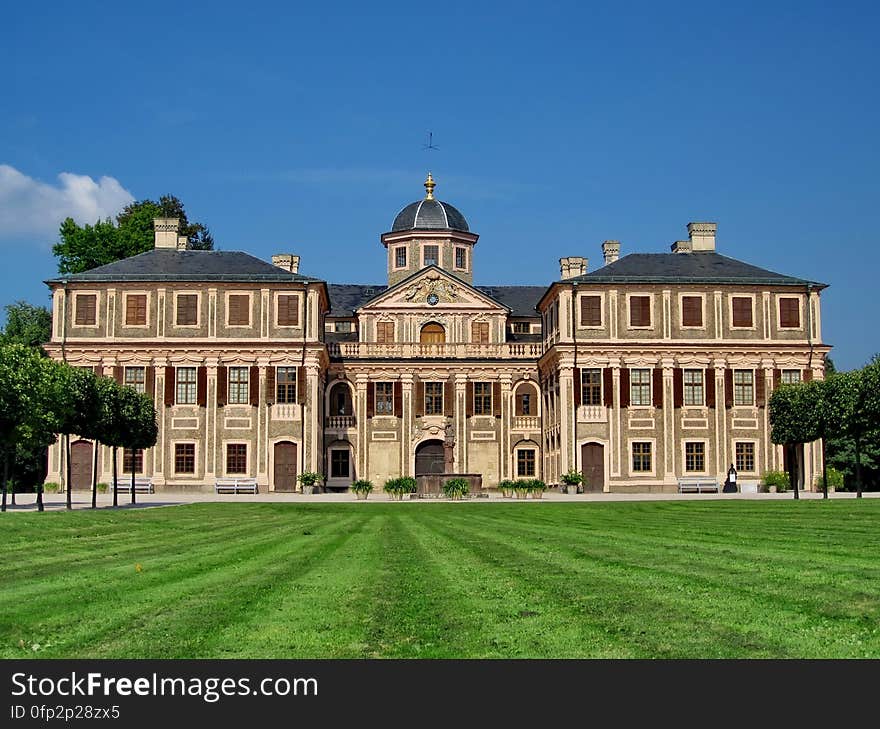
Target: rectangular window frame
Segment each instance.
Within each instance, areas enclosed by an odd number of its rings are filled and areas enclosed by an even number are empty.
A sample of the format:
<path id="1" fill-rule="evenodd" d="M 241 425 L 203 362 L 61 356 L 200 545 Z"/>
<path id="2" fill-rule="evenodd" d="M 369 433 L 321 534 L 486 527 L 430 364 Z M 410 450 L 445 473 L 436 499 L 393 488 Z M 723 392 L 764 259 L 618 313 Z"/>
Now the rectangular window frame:
<path id="1" fill-rule="evenodd" d="M 479 321 L 471 321 L 471 343 L 480 344 L 488 344 L 491 340 L 491 330 L 489 322 Z"/>
<path id="2" fill-rule="evenodd" d="M 225 317 L 225 323 L 227 328 L 245 329 L 253 327 L 253 292 L 249 291 L 226 291 L 224 300 Z M 245 297 L 247 300 L 246 312 L 247 310 L 247 323 L 234 323 L 230 322 L 231 304 L 232 297 Z"/>
<path id="3" fill-rule="evenodd" d="M 149 328 L 150 324 L 150 299 L 149 292 L 145 291 L 126 291 L 123 295 L 123 312 L 122 325 L 124 328 L 145 329 Z M 134 297 L 143 297 L 143 311 L 144 317 L 142 323 L 129 323 L 130 305 L 130 300 Z"/>
<path id="4" fill-rule="evenodd" d="M 627 326 L 627 330 L 650 330 L 654 329 L 654 294 L 650 292 L 632 292 L 626 294 L 626 304 Z M 633 316 L 632 301 L 637 298 L 648 298 L 648 312 L 649 324 L 633 324 Z"/>
<path id="5" fill-rule="evenodd" d="M 408 268 L 408 250 L 406 246 L 396 246 L 393 250 L 393 270 L 402 270 Z"/>
<path id="6" fill-rule="evenodd" d="M 728 309 L 730 328 L 739 331 L 757 331 L 756 300 L 754 294 L 731 294 L 728 298 L 729 302 Z M 735 324 L 734 313 L 734 304 L 735 300 L 744 300 L 749 299 L 751 303 L 751 325 L 739 325 Z"/>
<path id="7" fill-rule="evenodd" d="M 201 292 L 183 291 L 174 293 L 174 326 L 178 328 L 190 328 L 195 329 L 201 326 Z M 180 298 L 185 296 L 188 297 L 195 297 L 195 323 L 180 323 Z"/>
<path id="8" fill-rule="evenodd" d="M 440 416 L 444 415 L 444 404 L 443 399 L 444 395 L 445 383 L 441 382 L 423 382 L 424 392 L 424 412 L 425 416 Z"/>
<path id="9" fill-rule="evenodd" d="M 751 474 L 757 474 L 759 471 L 758 463 L 757 444 L 755 440 L 741 440 L 735 440 L 733 445 L 734 459 L 734 464 L 738 474 L 742 473 Z M 748 462 L 749 456 L 751 459 L 751 469 L 748 468 Z M 743 446 L 742 450 L 739 446 Z"/>
<path id="10" fill-rule="evenodd" d="M 424 243 L 421 248 L 422 268 L 432 265 L 440 266 L 441 258 L 441 245 L 434 243 Z M 428 249 L 436 249 L 436 261 L 433 263 L 428 263 Z"/>
<path id="11" fill-rule="evenodd" d="M 706 297 L 704 293 L 696 292 L 681 292 L 679 295 L 679 320 L 681 329 L 686 330 L 690 330 L 705 331 L 707 327 L 706 320 Z M 685 323 L 685 298 L 692 299 L 698 298 L 700 301 L 700 319 L 701 323 L 697 325 Z"/>
<path id="12" fill-rule="evenodd" d="M 276 404 L 295 404 L 297 401 L 297 372 L 298 368 L 295 366 L 277 366 L 275 376 L 276 385 L 275 400 Z"/>
<path id="13" fill-rule="evenodd" d="M 642 477 L 655 475 L 656 457 L 655 459 L 656 444 L 654 439 L 634 439 L 629 441 L 629 456 L 630 472 L 631 476 L 637 476 Z M 647 446 L 647 451 L 644 450 L 644 446 Z M 647 462 L 648 467 L 644 467 Z"/>
<path id="14" fill-rule="evenodd" d="M 129 387 L 142 394 L 145 393 L 146 379 L 146 366 L 125 366 L 123 372 L 123 385 Z"/>
<path id="15" fill-rule="evenodd" d="M 235 365 L 227 367 L 227 404 L 234 405 L 246 405 L 250 404 L 250 366 Z"/>
<path id="16" fill-rule="evenodd" d="M 802 374 L 800 369 L 782 369 L 780 372 L 780 384 L 794 384 L 802 382 Z"/>
<path id="17" fill-rule="evenodd" d="M 197 443 L 190 441 L 185 441 L 181 442 L 173 442 L 172 445 L 174 472 L 175 475 L 188 475 L 195 476 L 197 471 L 197 458 L 198 454 Z M 190 459 L 192 465 L 190 470 L 180 468 L 181 463 L 187 464 Z M 191 453 L 181 453 L 179 449 L 184 448 L 191 451 Z"/>
<path id="18" fill-rule="evenodd" d="M 629 403 L 631 407 L 653 407 L 653 374 L 651 368 L 640 368 L 629 368 L 630 380 L 630 396 Z"/>
<path id="19" fill-rule="evenodd" d="M 734 407 L 755 407 L 755 369 L 732 369 L 733 395 L 733 403 Z M 748 392 L 749 397 L 745 397 Z"/>
<path id="20" fill-rule="evenodd" d="M 705 440 L 689 440 L 682 443 L 684 471 L 688 474 L 702 474 L 706 473 L 706 457 L 707 445 Z"/>
<path id="21" fill-rule="evenodd" d="M 531 323 L 526 321 L 515 321 L 511 323 L 511 332 L 515 334 L 531 334 Z"/>
<path id="22" fill-rule="evenodd" d="M 249 475 L 248 466 L 248 443 L 239 441 L 233 441 L 224 443 L 224 461 L 225 475 L 230 477 L 245 476 Z"/>
<path id="23" fill-rule="evenodd" d="M 73 326 L 87 328 L 97 328 L 99 319 L 98 313 L 100 306 L 100 299 L 99 292 L 95 291 L 76 291 L 73 296 L 74 309 L 73 316 Z M 80 321 L 80 298 L 84 302 L 91 297 L 93 305 L 84 309 L 82 317 L 84 321 Z M 87 321 L 88 308 L 93 308 L 91 322 Z"/>
<path id="24" fill-rule="evenodd" d="M 134 470 L 134 474 L 144 474 L 144 449 L 135 449 Z M 129 448 L 123 448 L 122 473 L 125 474 L 131 475 L 131 456 L 132 450 Z M 123 485 L 122 481 L 120 478 L 120 489 Z"/>
<path id="25" fill-rule="evenodd" d="M 468 271 L 468 263 L 467 248 L 460 246 L 455 246 L 453 254 L 453 269 L 460 271 Z"/>
<path id="26" fill-rule="evenodd" d="M 175 405 L 193 405 L 197 404 L 197 390 L 198 368 L 195 366 L 179 366 L 175 368 Z M 183 372 L 187 373 L 186 379 L 182 381 L 181 376 Z M 188 375 L 191 371 L 191 381 Z"/>
<path id="27" fill-rule="evenodd" d="M 351 478 L 351 463 L 350 450 L 347 448 L 332 448 L 330 451 L 330 478 Z M 341 467 L 344 462 L 345 472 L 341 473 Z"/>
<path id="28" fill-rule="evenodd" d="M 776 298 L 777 328 L 781 330 L 788 331 L 803 331 L 804 326 L 803 305 L 803 297 L 797 296 L 778 294 Z M 783 324 L 783 314 L 782 309 L 783 301 L 795 301 L 796 305 L 798 322 L 796 326 Z"/>
<path id="29" fill-rule="evenodd" d="M 375 415 L 379 415 L 394 416 L 394 382 L 390 381 L 374 382 L 374 411 Z"/>
<path id="30" fill-rule="evenodd" d="M 380 344 L 391 344 L 395 343 L 396 331 L 395 322 L 391 321 L 376 321 L 376 342 Z"/>
<path id="31" fill-rule="evenodd" d="M 300 313 L 302 306 L 302 295 L 298 293 L 282 292 L 275 292 L 275 326 L 279 328 L 286 328 L 291 329 L 296 328 L 300 328 Z M 294 310 L 295 312 L 295 320 L 291 322 L 289 315 L 291 310 L 288 302 L 282 309 L 282 298 L 289 302 L 292 298 L 295 302 Z M 282 321 L 282 311 L 286 312 L 285 313 L 284 321 Z"/>
<path id="32" fill-rule="evenodd" d="M 536 476 L 537 458 L 537 453 L 535 448 L 518 448 L 516 456 L 516 472 L 518 478 L 532 478 Z"/>
<path id="33" fill-rule="evenodd" d="M 682 383 L 683 387 L 682 398 L 683 405 L 687 407 L 703 407 L 705 403 L 706 378 L 704 369 L 694 368 L 684 368 L 682 371 Z"/>
<path id="34" fill-rule="evenodd" d="M 492 400 L 493 382 L 474 382 L 473 387 L 473 412 L 475 416 L 489 416 L 493 415 L 493 404 Z"/>
<path id="35" fill-rule="evenodd" d="M 604 292 L 590 292 L 578 296 L 578 305 L 577 309 L 578 315 L 578 327 L 584 329 L 604 329 L 604 321 L 605 299 Z M 585 322 L 585 306 L 588 299 L 598 299 L 598 311 L 599 317 L 597 324 L 593 318 Z M 589 311 L 594 312 L 595 307 L 590 307 Z"/>
<path id="36" fill-rule="evenodd" d="M 601 368 L 585 368 L 581 370 L 581 406 L 593 406 L 602 405 L 603 401 L 603 374 Z"/>

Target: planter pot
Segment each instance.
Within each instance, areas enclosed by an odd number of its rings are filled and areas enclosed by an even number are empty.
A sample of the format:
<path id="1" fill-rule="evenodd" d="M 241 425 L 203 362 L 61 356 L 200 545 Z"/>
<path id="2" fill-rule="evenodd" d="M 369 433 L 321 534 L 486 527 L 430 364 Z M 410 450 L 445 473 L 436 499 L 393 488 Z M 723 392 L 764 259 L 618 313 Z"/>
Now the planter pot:
<path id="1" fill-rule="evenodd" d="M 502 491 L 502 497 L 505 498 L 512 498 L 513 495 L 511 491 Z"/>
<path id="2" fill-rule="evenodd" d="M 303 488 L 303 493 L 309 495 L 313 494 L 314 492 L 314 485 L 304 485 Z"/>
<path id="3" fill-rule="evenodd" d="M 356 498 L 358 500 L 366 500 L 368 496 L 368 492 L 355 492 Z"/>

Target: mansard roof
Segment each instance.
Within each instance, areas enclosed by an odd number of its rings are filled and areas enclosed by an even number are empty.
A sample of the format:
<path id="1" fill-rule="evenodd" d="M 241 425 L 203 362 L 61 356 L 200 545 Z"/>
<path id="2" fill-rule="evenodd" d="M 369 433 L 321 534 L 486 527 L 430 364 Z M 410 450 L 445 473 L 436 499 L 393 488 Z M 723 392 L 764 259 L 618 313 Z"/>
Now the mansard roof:
<path id="1" fill-rule="evenodd" d="M 286 283 L 297 282 L 320 282 L 320 279 L 294 274 L 244 252 L 220 251 L 177 250 L 155 249 L 80 273 L 61 276 L 46 282 L 52 284 L 67 282 L 198 282 L 202 281 Z"/>
<path id="2" fill-rule="evenodd" d="M 703 284 L 743 284 L 824 288 L 826 284 L 780 274 L 710 251 L 697 251 L 688 253 L 636 253 L 627 255 L 614 262 L 592 272 L 560 282 L 565 283 L 678 283 Z"/>

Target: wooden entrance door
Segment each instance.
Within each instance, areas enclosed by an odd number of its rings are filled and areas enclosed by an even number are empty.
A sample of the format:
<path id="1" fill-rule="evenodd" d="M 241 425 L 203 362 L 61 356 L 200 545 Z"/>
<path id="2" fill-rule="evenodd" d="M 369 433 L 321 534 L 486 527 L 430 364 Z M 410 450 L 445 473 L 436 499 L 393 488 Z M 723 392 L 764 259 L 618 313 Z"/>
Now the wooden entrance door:
<path id="1" fill-rule="evenodd" d="M 91 442 L 83 441 L 79 440 L 71 444 L 71 490 L 91 490 L 93 460 L 93 446 Z"/>
<path id="2" fill-rule="evenodd" d="M 591 443 L 587 443 L 582 446 L 581 458 L 582 460 L 582 475 L 584 479 L 583 487 L 585 492 L 591 492 L 596 493 L 604 491 L 605 480 L 604 469 L 604 448 L 601 444 Z"/>
<path id="3" fill-rule="evenodd" d="M 283 441 L 275 444 L 274 449 L 274 490 L 281 492 L 292 492 L 296 490 L 297 476 L 297 444 L 290 442 Z"/>
<path id="4" fill-rule="evenodd" d="M 417 447 L 416 452 L 415 472 L 416 476 L 445 473 L 445 451 L 443 441 L 435 440 L 423 442 Z"/>

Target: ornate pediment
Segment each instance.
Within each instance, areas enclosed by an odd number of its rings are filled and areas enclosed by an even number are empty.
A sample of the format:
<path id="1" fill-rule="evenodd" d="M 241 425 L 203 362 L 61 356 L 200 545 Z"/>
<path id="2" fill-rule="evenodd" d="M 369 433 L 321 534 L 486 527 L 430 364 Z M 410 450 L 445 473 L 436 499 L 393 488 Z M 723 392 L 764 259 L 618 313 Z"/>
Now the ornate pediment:
<path id="1" fill-rule="evenodd" d="M 358 313 L 372 312 L 379 313 L 385 310 L 417 310 L 430 311 L 455 309 L 472 311 L 476 310 L 489 313 L 506 313 L 506 309 L 497 302 L 463 281 L 437 268 L 431 268 L 424 270 L 401 282 L 362 307 Z"/>

